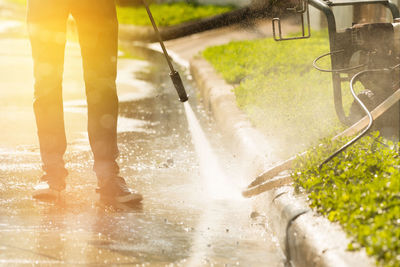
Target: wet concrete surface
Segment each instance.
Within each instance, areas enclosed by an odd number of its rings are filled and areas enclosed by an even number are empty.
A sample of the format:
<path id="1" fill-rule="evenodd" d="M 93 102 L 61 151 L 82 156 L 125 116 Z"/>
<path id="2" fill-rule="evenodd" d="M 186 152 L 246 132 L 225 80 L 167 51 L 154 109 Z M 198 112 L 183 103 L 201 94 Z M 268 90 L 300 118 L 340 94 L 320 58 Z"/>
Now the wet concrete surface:
<path id="1" fill-rule="evenodd" d="M 68 142 L 68 149 L 65 157 L 69 173 L 65 204 L 59 205 L 34 201 L 31 196 L 32 189 L 42 175 L 32 107 L 33 83 L 29 44 L 26 39 L 4 39 L 0 40 L 0 83 L 2 88 L 0 95 L 0 220 L 0 265 L 124 265 L 159 266 L 283 266 L 283 255 L 275 239 L 268 229 L 266 218 L 252 214 L 251 201 L 240 198 L 240 192 L 224 199 L 216 199 L 210 194 L 213 184 L 205 184 L 201 176 L 182 105 L 178 100 L 167 74 L 167 68 L 160 55 L 139 51 L 146 61 L 120 58 L 118 84 L 120 99 L 119 137 L 121 174 L 125 177 L 129 185 L 144 194 L 143 204 L 135 209 L 121 210 L 99 205 L 95 191 L 96 179 L 91 169 L 93 161 L 88 143 L 86 129 L 86 111 L 79 50 L 75 43 L 67 46 L 64 88 L 65 114 Z M 212 121 L 192 96 L 191 102 L 228 176 L 238 175 L 235 160 L 222 146 L 223 140 L 216 131 Z M 189 81 L 185 81 L 191 96 L 197 95 Z"/>

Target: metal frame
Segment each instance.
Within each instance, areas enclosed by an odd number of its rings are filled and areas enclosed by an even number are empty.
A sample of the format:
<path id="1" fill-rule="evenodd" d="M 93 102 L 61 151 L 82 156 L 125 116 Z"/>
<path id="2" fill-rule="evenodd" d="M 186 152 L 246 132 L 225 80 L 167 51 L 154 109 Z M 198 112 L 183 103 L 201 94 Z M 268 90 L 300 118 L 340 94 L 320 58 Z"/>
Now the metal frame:
<path id="1" fill-rule="evenodd" d="M 339 61 L 339 55 L 334 52 L 341 49 L 338 45 L 338 37 L 339 33 L 337 31 L 335 18 L 331 7 L 338 6 L 347 6 L 363 4 L 383 4 L 391 11 L 393 19 L 400 18 L 400 13 L 396 5 L 389 0 L 372 0 L 350 1 L 343 0 L 339 1 L 319 0 L 308 0 L 308 3 L 315 8 L 323 12 L 327 18 L 329 35 L 330 46 L 331 60 L 331 66 L 333 70 L 340 68 Z M 341 122 L 348 125 L 350 122 L 348 117 L 346 117 L 344 110 L 342 96 L 342 88 L 341 86 L 342 78 L 339 72 L 332 72 L 333 87 L 334 93 L 334 97 L 335 109 L 338 116 Z"/>

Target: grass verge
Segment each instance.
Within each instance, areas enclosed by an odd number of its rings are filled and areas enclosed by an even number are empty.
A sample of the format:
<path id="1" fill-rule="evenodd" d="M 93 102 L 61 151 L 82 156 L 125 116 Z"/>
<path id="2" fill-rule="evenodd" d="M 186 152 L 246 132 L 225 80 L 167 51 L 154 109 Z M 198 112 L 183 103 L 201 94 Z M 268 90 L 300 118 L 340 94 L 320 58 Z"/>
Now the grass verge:
<path id="1" fill-rule="evenodd" d="M 233 6 L 202 5 L 179 2 L 177 3 L 151 4 L 150 8 L 158 25 L 161 26 L 171 26 L 198 19 L 209 17 L 233 10 Z M 130 7 L 125 7 L 117 6 L 117 12 L 119 23 L 124 24 L 130 24 L 140 26 L 150 26 L 151 24 L 144 6 Z M 26 6 L 27 0 L 6 0 L 9 2 Z"/>
<path id="2" fill-rule="evenodd" d="M 22 5 L 26 5 L 27 4 L 27 0 L 5 0 L 8 2 L 14 3 Z"/>
<path id="3" fill-rule="evenodd" d="M 209 17 L 233 10 L 232 6 L 197 5 L 193 4 L 184 3 L 155 4 L 149 5 L 158 26 L 171 26 L 194 20 Z M 151 25 L 145 9 L 144 7 L 118 7 L 117 10 L 119 22 L 123 24 L 131 24 L 141 26 L 147 26 Z"/>
<path id="4" fill-rule="evenodd" d="M 331 80 L 330 74 L 320 73 L 312 68 L 312 60 L 319 55 L 329 51 L 328 37 L 326 32 L 314 32 L 311 39 L 287 42 L 276 42 L 271 39 L 251 41 L 232 42 L 226 45 L 209 48 L 202 54 L 226 80 L 235 86 L 235 93 L 239 107 L 247 113 L 255 125 L 271 139 L 275 138 L 279 140 L 282 148 L 287 147 L 288 155 L 303 150 L 323 137 L 330 136 L 341 128 L 334 110 Z M 379 265 L 400 267 L 400 158 L 392 143 L 382 140 L 376 135 L 362 140 L 319 170 L 318 165 L 332 152 L 347 140 L 341 140 L 337 142 L 324 141 L 324 146 L 313 148 L 304 159 L 299 159 L 293 177 L 298 191 L 305 191 L 308 195 L 311 206 L 330 220 L 339 222 L 353 241 L 347 246 L 350 251 L 364 246 L 368 254 L 375 256 Z M 344 98 L 346 108 L 353 101 L 348 92 Z M 324 67 L 330 68 L 327 60 Z"/>

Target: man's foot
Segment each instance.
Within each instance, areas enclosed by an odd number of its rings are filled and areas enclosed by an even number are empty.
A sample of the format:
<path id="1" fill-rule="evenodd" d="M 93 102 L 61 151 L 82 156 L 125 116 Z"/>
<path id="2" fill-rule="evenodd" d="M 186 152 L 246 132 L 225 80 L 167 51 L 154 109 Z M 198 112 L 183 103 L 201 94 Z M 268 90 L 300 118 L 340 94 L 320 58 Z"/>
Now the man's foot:
<path id="1" fill-rule="evenodd" d="M 111 204 L 137 204 L 141 202 L 143 198 L 141 194 L 130 189 L 128 187 L 124 178 L 117 176 L 104 181 L 96 191 L 100 196 L 100 201 L 104 203 Z"/>
<path id="2" fill-rule="evenodd" d="M 60 187 L 55 187 L 51 185 L 48 181 L 42 181 L 34 187 L 33 198 L 43 201 L 49 201 L 54 202 L 63 201 L 65 196 L 65 186 L 64 188 Z"/>

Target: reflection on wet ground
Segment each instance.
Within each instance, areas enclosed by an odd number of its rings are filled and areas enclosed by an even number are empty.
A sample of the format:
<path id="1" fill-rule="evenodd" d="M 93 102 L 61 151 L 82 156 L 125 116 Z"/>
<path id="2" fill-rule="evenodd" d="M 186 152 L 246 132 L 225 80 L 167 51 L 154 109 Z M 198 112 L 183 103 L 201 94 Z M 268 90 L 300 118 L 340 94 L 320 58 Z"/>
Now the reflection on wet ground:
<path id="1" fill-rule="evenodd" d="M 73 99 L 66 103 L 66 123 L 68 128 L 69 148 L 65 157 L 70 172 L 65 205 L 55 205 L 33 201 L 30 195 L 33 186 L 41 175 L 39 153 L 37 144 L 29 145 L 15 140 L 23 127 L 13 128 L 11 121 L 18 121 L 17 125 L 31 125 L 29 113 L 30 107 L 25 106 L 18 108 L 12 105 L 2 109 L 0 124 L 8 134 L 0 134 L 0 264 L 31 264 L 106 265 L 110 264 L 156 266 L 234 266 L 283 266 L 283 257 L 263 217 L 250 218 L 251 210 L 250 202 L 237 196 L 227 199 L 212 200 L 207 192 L 207 188 L 202 182 L 182 105 L 177 99 L 164 68 L 143 62 L 140 71 L 133 72 L 125 71 L 118 85 L 125 88 L 121 95 L 119 136 L 121 173 L 129 184 L 144 195 L 143 205 L 135 209 L 122 211 L 98 205 L 97 197 L 95 193 L 96 179 L 91 170 L 92 158 L 85 131 L 86 111 L 80 100 Z M 191 103 L 200 118 L 208 136 L 228 175 L 236 175 L 234 158 L 223 150 L 220 137 L 216 133 L 212 122 L 192 98 Z M 159 55 L 153 55 L 148 62 L 159 62 Z M 125 66 L 139 61 L 125 60 Z M 24 110 L 11 116 L 13 109 Z M 189 85 L 190 96 L 195 94 Z M 135 88 L 138 84 L 146 85 L 141 88 Z M 151 76 L 151 81 L 141 80 Z M 27 132 L 33 135 L 32 127 Z"/>

